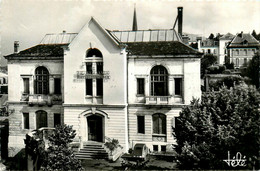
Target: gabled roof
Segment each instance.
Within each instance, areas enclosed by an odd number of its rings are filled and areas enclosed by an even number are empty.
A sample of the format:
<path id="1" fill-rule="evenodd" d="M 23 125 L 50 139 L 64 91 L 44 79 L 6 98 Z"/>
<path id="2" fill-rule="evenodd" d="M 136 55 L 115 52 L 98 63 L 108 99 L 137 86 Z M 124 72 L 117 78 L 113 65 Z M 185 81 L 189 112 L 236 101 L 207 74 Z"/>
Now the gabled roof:
<path id="1" fill-rule="evenodd" d="M 228 48 L 237 47 L 260 47 L 260 43 L 250 34 L 248 33 L 244 33 L 242 32 L 236 35 L 228 46 Z"/>
<path id="2" fill-rule="evenodd" d="M 63 48 L 67 46 L 69 44 L 41 44 L 37 45 L 19 52 L 20 53 L 15 53 L 5 56 L 6 59 L 26 59 L 31 58 L 29 59 L 35 58 L 40 59 L 53 58 L 63 58 L 64 52 Z"/>
<path id="3" fill-rule="evenodd" d="M 127 51 L 130 56 L 132 55 L 141 56 L 161 56 L 166 55 L 170 56 L 175 55 L 173 56 L 186 55 L 195 55 L 198 57 L 199 57 L 203 54 L 198 51 L 188 46 L 181 42 L 177 41 L 169 41 L 165 42 L 161 41 L 162 42 L 131 42 L 127 43 Z"/>
<path id="4" fill-rule="evenodd" d="M 220 40 L 232 40 L 235 36 L 233 34 L 229 33 L 226 34 L 220 37 Z"/>

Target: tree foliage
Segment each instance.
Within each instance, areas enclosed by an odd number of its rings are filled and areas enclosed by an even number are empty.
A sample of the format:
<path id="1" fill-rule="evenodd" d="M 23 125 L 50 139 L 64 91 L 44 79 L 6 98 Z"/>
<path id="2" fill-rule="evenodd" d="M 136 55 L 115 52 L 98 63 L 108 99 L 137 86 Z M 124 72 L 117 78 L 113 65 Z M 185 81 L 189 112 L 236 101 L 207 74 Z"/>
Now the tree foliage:
<path id="1" fill-rule="evenodd" d="M 202 57 L 204 58 L 201 58 L 201 78 L 203 78 L 205 74 L 206 69 L 210 66 L 216 63 L 217 61 L 217 56 L 216 56 L 212 54 L 207 54 Z"/>
<path id="2" fill-rule="evenodd" d="M 236 86 L 234 85 L 245 84 L 244 79 L 244 78 L 240 76 L 234 76 L 236 75 L 232 76 L 225 77 L 221 79 L 216 81 L 217 82 L 212 83 L 209 85 L 211 89 L 216 90 L 214 91 L 218 91 L 222 86 L 226 86 L 229 90 L 232 87 Z"/>
<path id="3" fill-rule="evenodd" d="M 46 151 L 43 160 L 42 169 L 45 170 L 80 170 L 82 169 L 80 161 L 77 159 L 73 153 L 73 149 L 69 148 L 69 143 L 71 143 L 76 135 L 75 130 L 72 129 L 72 126 L 64 125 L 60 125 L 55 128 L 55 129 L 52 134 L 48 137 L 49 142 L 49 146 Z"/>
<path id="4" fill-rule="evenodd" d="M 251 81 L 250 82 L 251 84 L 256 86 L 256 88 L 259 88 L 259 84 L 260 74 L 259 75 L 260 69 L 260 53 L 258 53 L 260 52 L 256 53 L 252 59 L 253 60 L 250 60 L 248 64 L 246 69 L 242 70 L 242 75 L 247 77 L 250 78 Z"/>
<path id="5" fill-rule="evenodd" d="M 214 34 L 212 32 L 208 38 L 210 39 L 214 39 Z"/>
<path id="6" fill-rule="evenodd" d="M 73 153 L 73 150 L 69 147 L 69 143 L 71 143 L 76 135 L 75 130 L 72 129 L 72 126 L 64 125 L 58 125 L 55 129 L 48 133 L 48 135 L 44 141 L 44 136 L 43 131 L 36 130 L 35 134 L 32 136 L 26 135 L 25 143 L 26 145 L 26 152 L 31 156 L 35 166 L 37 166 L 37 170 L 39 169 L 51 171 L 54 170 L 80 170 L 82 169 L 80 161 L 77 159 Z M 48 147 L 46 146 L 48 142 Z"/>
<path id="7" fill-rule="evenodd" d="M 217 91 L 211 91 L 202 95 L 201 102 L 194 99 L 189 106 L 184 107 L 177 120 L 176 126 L 173 130 L 173 134 L 177 141 L 177 145 L 175 145 L 179 167 L 179 169 L 255 169 L 259 169 L 259 156 L 260 152 L 259 148 L 260 144 L 259 133 L 259 128 L 260 122 L 259 113 L 260 95 L 255 88 L 244 85 L 236 85 L 232 88 L 223 87 Z M 223 160 L 228 158 L 227 157 L 228 150 L 233 157 L 238 152 L 246 156 L 246 167 L 240 167 L 233 168 L 228 166 Z"/>

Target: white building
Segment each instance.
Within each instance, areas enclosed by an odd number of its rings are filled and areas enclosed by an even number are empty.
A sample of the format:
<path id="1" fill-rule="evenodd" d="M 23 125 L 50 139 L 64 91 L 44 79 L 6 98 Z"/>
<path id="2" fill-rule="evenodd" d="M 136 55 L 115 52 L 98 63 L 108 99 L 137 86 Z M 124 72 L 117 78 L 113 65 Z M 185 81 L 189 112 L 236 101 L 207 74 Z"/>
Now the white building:
<path id="1" fill-rule="evenodd" d="M 9 110 L 13 110 L 10 119 L 9 156 L 13 156 L 24 146 L 23 141 L 25 134 L 34 129 L 42 127 L 53 127 L 57 124 L 64 123 L 72 126 L 76 131 L 77 135 L 74 141 L 82 144 L 89 141 L 104 143 L 107 137 L 118 139 L 125 151 L 138 142 L 146 143 L 151 151 L 166 151 L 166 146 L 175 142 L 172 133 L 172 128 L 175 124 L 175 119 L 179 114 L 183 105 L 188 105 L 193 97 L 200 98 L 201 94 L 200 85 L 200 58 L 202 54 L 181 42 L 179 35 L 173 30 L 137 30 L 137 24 L 132 31 L 110 31 L 103 28 L 92 16 L 78 34 L 64 32 L 60 34 L 47 34 L 40 44 L 26 50 L 5 56 L 8 60 L 9 82 Z"/>

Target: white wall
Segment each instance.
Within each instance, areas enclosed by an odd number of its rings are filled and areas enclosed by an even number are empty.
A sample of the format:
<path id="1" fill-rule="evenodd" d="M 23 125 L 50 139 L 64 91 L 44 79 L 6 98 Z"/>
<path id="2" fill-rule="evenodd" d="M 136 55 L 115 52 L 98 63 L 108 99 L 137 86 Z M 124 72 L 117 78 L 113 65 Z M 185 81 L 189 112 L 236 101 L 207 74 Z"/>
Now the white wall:
<path id="1" fill-rule="evenodd" d="M 85 100 L 85 80 L 83 79 L 78 82 L 74 81 L 74 75 L 79 71 L 86 71 L 85 62 L 86 51 L 90 48 L 96 48 L 100 50 L 103 56 L 103 70 L 109 72 L 110 79 L 104 80 L 103 85 L 103 104 L 125 104 L 126 102 L 125 92 L 126 82 L 125 80 L 126 76 L 126 67 L 124 67 L 126 59 L 125 53 L 120 54 L 122 50 L 110 39 L 96 23 L 91 20 L 80 32 L 70 45 L 68 50 L 65 52 L 64 63 L 64 75 L 66 75 L 65 80 L 65 104 L 91 104 Z"/>
<path id="2" fill-rule="evenodd" d="M 23 93 L 23 80 L 21 76 L 28 76 L 30 79 L 30 94 L 34 94 L 33 87 L 33 80 L 35 79 L 34 74 L 35 76 L 35 69 L 39 66 L 43 66 L 47 68 L 49 72 L 50 75 L 61 75 L 62 81 L 63 79 L 63 62 L 61 61 L 49 60 L 50 61 L 44 60 L 45 61 L 37 60 L 24 60 L 20 61 L 16 61 L 8 62 L 8 81 L 9 79 L 8 86 L 8 100 L 11 101 L 20 101 L 22 93 Z M 62 94 L 63 92 L 63 87 L 62 89 Z"/>

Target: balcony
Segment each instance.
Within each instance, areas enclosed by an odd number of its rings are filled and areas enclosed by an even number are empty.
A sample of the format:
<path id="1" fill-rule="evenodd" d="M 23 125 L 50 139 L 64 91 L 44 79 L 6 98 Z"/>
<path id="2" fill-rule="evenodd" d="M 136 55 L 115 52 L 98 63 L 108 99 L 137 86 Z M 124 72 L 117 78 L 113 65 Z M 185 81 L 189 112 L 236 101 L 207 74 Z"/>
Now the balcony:
<path id="1" fill-rule="evenodd" d="M 57 104 L 62 104 L 62 96 L 60 95 L 48 95 L 38 94 L 34 94 L 32 95 L 27 95 L 28 97 L 28 104 L 31 105 L 37 105 L 42 106 L 47 105 L 49 106 Z M 23 98 L 26 96 L 22 95 L 22 99 Z"/>
<path id="2" fill-rule="evenodd" d="M 146 96 L 145 100 L 145 104 L 148 105 L 166 105 L 181 104 L 183 103 L 182 97 L 180 96 Z"/>

